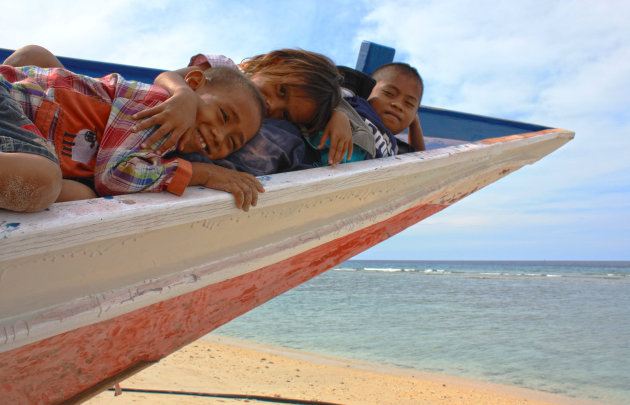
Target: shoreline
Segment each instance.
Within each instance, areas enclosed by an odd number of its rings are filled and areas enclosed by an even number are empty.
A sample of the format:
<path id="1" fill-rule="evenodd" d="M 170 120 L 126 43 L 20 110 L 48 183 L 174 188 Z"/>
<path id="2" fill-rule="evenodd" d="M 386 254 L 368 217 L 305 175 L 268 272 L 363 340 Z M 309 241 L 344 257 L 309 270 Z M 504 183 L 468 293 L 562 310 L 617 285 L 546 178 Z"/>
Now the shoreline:
<path id="1" fill-rule="evenodd" d="M 120 383 L 124 394 L 115 397 L 112 391 L 103 392 L 85 403 L 90 405 L 111 404 L 172 404 L 175 400 L 173 395 L 124 392 L 124 388 L 165 390 L 245 395 L 254 395 L 348 404 L 431 404 L 449 405 L 462 404 L 505 405 L 516 404 L 539 405 L 601 405 L 601 403 L 522 388 L 501 385 L 463 378 L 329 357 L 322 355 L 269 346 L 217 336 L 206 336 L 181 349 L 148 368 Z M 176 395 L 177 404 L 225 404 L 245 402 L 259 403 L 254 399 L 249 400 Z"/>

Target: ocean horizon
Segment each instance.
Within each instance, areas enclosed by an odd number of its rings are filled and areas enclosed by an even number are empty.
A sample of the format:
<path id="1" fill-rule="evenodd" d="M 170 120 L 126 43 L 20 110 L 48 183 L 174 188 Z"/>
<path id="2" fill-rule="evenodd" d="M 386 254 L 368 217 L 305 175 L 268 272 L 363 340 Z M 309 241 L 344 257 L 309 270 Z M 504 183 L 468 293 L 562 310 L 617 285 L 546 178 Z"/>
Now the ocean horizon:
<path id="1" fill-rule="evenodd" d="M 274 346 L 360 361 L 474 379 L 618 405 L 630 403 L 630 313 L 630 261 L 462 261 L 352 260 L 343 263 L 215 330 L 213 334 Z"/>

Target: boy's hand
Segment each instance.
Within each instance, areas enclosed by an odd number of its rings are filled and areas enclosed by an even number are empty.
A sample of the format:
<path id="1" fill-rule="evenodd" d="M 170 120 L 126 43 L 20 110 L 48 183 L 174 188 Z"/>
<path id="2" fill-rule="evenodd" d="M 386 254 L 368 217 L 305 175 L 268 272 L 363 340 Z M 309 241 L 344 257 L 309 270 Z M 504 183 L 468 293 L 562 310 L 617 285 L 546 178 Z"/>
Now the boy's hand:
<path id="1" fill-rule="evenodd" d="M 262 193 L 265 191 L 262 185 L 253 175 L 225 168 L 217 165 L 206 163 L 192 162 L 193 176 L 189 185 L 201 185 L 208 188 L 229 192 L 234 195 L 235 199 L 236 207 L 245 211 L 249 210 L 250 206 L 256 206 L 258 199 L 258 192 Z"/>
<path id="2" fill-rule="evenodd" d="M 158 106 L 145 110 L 133 115 L 134 119 L 145 119 L 134 126 L 133 131 L 137 132 L 155 125 L 159 125 L 159 128 L 147 139 L 142 144 L 142 148 L 149 148 L 165 136 L 169 137 L 156 149 L 156 153 L 162 154 L 171 148 L 181 139 L 184 144 L 191 134 L 195 124 L 197 111 L 197 99 L 193 90 L 189 88 L 182 88 L 177 91 L 169 98 Z"/>
<path id="3" fill-rule="evenodd" d="M 339 111 L 333 110 L 331 118 L 325 128 L 324 133 L 318 146 L 318 149 L 322 149 L 325 145 L 326 141 L 330 138 L 329 156 L 328 163 L 333 166 L 341 162 L 347 152 L 347 159 L 351 158 L 353 150 L 353 146 L 352 131 L 349 120 L 346 114 Z"/>

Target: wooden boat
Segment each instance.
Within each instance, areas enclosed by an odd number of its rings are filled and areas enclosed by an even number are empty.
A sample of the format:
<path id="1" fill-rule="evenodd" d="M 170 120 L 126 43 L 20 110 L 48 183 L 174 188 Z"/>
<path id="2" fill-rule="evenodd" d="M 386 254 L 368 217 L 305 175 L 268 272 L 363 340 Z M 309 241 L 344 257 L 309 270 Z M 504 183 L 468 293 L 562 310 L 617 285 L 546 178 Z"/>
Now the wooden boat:
<path id="1" fill-rule="evenodd" d="M 55 204 L 45 212 L 26 215 L 1 211 L 0 220 L 0 404 L 80 402 L 123 379 L 238 316 L 363 251 L 525 165 L 533 163 L 573 138 L 571 131 L 423 107 L 419 113 L 430 150 L 381 159 L 260 177 L 266 189 L 255 208 L 246 213 L 236 209 L 228 193 L 192 187 L 180 198 L 169 194 L 149 195 L 139 194 Z M 391 60 L 393 50 L 364 43 L 358 67 L 367 69 Z M 124 70 L 120 67 L 80 61 L 93 68 L 92 75 Z M 90 71 L 73 66 L 74 60 L 63 60 L 72 70 Z"/>

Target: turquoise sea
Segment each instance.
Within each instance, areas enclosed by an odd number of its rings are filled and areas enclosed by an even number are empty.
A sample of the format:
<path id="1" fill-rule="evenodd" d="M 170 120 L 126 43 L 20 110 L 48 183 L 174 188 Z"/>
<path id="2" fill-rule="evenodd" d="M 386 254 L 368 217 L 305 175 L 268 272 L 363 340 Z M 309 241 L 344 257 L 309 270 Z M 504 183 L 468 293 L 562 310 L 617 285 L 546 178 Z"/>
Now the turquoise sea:
<path id="1" fill-rule="evenodd" d="M 615 405 L 630 404 L 630 262 L 476 262 L 422 261 L 348 261 L 217 329 L 214 334 L 275 346 L 323 354 L 336 357 L 464 377 L 593 400 Z"/>

